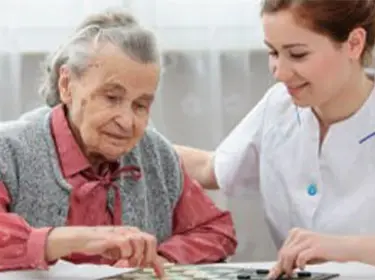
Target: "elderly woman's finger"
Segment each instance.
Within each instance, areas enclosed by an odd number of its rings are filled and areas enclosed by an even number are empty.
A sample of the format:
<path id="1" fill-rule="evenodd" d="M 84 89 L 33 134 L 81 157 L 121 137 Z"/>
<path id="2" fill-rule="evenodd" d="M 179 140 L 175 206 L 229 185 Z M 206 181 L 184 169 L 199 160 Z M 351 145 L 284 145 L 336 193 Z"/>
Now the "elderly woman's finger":
<path id="1" fill-rule="evenodd" d="M 160 259 L 156 258 L 154 262 L 153 261 L 152 266 L 154 270 L 156 277 L 160 278 L 164 278 L 165 274 L 164 265 Z"/>
<path id="2" fill-rule="evenodd" d="M 128 268 L 130 266 L 128 260 L 120 259 L 120 260 L 116 262 L 113 266 L 115 267 L 122 268 Z"/>
<path id="3" fill-rule="evenodd" d="M 133 250 L 133 254 L 130 256 L 129 260 L 129 264 L 133 267 L 137 267 L 141 264 L 144 257 L 144 253 L 146 248 L 146 242 L 143 235 L 141 234 L 135 234 L 130 236 L 129 235 L 130 240 Z"/>
<path id="4" fill-rule="evenodd" d="M 148 266 L 153 263 L 154 263 L 157 258 L 157 241 L 155 237 L 149 234 L 144 234 L 145 244 L 144 254 L 143 259 L 143 263 Z"/>

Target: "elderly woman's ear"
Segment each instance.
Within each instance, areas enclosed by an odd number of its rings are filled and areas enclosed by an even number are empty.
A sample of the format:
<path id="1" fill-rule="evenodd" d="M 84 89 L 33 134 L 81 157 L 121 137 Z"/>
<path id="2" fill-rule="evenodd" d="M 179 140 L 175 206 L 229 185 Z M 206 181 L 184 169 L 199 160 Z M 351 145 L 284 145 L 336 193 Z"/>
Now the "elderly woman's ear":
<path id="1" fill-rule="evenodd" d="M 71 80 L 70 71 L 66 65 L 62 65 L 59 70 L 58 91 L 59 89 L 60 99 L 62 103 L 67 104 L 71 103 L 72 99 L 71 83 L 70 85 Z"/>

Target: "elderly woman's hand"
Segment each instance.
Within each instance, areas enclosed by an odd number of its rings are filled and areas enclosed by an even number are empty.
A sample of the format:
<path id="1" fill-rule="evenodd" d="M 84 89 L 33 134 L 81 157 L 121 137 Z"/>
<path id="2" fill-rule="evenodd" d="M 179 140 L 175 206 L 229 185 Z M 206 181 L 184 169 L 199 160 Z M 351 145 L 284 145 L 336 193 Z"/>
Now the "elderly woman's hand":
<path id="1" fill-rule="evenodd" d="M 164 273 L 163 265 L 157 260 L 157 242 L 155 237 L 136 228 L 123 226 L 121 227 L 103 227 L 62 227 L 53 229 L 48 238 L 46 256 L 48 261 L 56 260 L 62 257 L 67 256 L 73 253 L 80 253 L 88 255 L 100 255 L 106 258 L 114 260 L 127 260 L 130 267 L 153 267 L 157 276 L 162 277 Z"/>

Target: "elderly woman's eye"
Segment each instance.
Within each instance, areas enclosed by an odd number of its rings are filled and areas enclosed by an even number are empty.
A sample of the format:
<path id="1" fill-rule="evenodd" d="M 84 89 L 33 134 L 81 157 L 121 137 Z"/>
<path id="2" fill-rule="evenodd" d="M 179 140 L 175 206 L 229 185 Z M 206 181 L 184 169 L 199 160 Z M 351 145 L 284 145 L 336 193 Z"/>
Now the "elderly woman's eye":
<path id="1" fill-rule="evenodd" d="M 107 95 L 106 97 L 108 101 L 112 102 L 116 102 L 120 101 L 120 97 L 118 96 L 111 95 Z"/>
<path id="2" fill-rule="evenodd" d="M 144 104 L 140 103 L 135 103 L 135 106 L 137 110 L 148 110 L 148 106 Z"/>

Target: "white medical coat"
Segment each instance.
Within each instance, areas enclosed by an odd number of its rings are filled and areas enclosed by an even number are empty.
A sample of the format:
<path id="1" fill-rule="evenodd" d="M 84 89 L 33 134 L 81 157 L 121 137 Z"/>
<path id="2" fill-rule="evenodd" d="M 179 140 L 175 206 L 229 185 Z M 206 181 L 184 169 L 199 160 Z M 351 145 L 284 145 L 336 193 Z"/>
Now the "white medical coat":
<path id="1" fill-rule="evenodd" d="M 277 248 L 281 246 L 291 228 L 300 227 L 324 233 L 343 234 L 375 234 L 375 95 L 374 90 L 359 111 L 350 118 L 331 126 L 319 151 L 319 122 L 310 108 L 296 108 L 284 85 L 280 83 L 272 87 L 255 107 L 235 128 L 216 150 L 214 160 L 214 172 L 219 185 L 229 195 L 243 194 L 243 192 L 252 188 L 259 188 L 263 201 L 266 217 Z"/>

